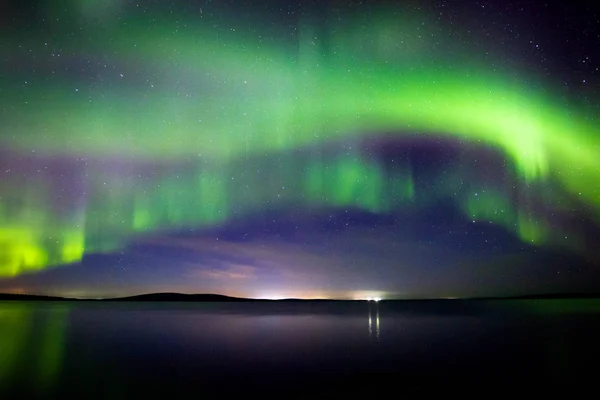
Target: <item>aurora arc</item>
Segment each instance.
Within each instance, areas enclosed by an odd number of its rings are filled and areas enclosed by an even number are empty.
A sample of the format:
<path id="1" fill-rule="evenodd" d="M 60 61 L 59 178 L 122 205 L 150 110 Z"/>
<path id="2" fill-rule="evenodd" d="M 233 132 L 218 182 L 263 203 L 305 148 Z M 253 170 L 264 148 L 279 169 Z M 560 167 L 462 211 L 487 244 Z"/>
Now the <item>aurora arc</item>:
<path id="1" fill-rule="evenodd" d="M 96 160 L 104 158 L 126 160 L 127 167 L 108 172 L 92 162 L 76 163 L 82 189 L 65 201 L 72 207 L 59 213 L 45 202 L 56 189 L 45 177 L 5 180 L 1 185 L 19 198 L 19 204 L 0 198 L 0 276 L 13 276 L 55 265 L 79 262 L 86 253 L 119 250 L 135 235 L 176 228 L 212 226 L 226 221 L 241 212 L 257 211 L 282 195 L 273 188 L 290 185 L 284 200 L 298 207 L 317 204 L 341 207 L 352 206 L 383 213 L 398 204 L 397 198 L 410 199 L 414 194 L 409 168 L 394 177 L 395 187 L 384 179 L 381 165 L 358 154 L 281 163 L 275 185 L 266 184 L 258 167 L 255 176 L 244 170 L 244 162 L 305 148 L 319 148 L 340 141 L 355 141 L 381 136 L 400 137 L 407 134 L 444 135 L 461 141 L 486 143 L 504 153 L 514 164 L 520 183 L 534 190 L 555 179 L 565 191 L 583 204 L 597 223 L 600 218 L 600 145 L 597 127 L 575 110 L 560 103 L 545 91 L 520 83 L 462 54 L 447 64 L 428 56 L 425 48 L 416 61 L 387 62 L 385 51 L 377 58 L 359 58 L 342 34 L 328 38 L 328 51 L 320 50 L 319 41 L 307 23 L 294 50 L 249 39 L 248 31 L 217 30 L 209 24 L 180 23 L 175 31 L 168 22 L 154 24 L 152 29 L 134 20 L 126 27 L 114 28 L 112 42 L 91 33 L 87 39 L 67 38 L 60 44 L 65 54 L 115 54 L 122 58 L 124 80 L 129 67 L 145 70 L 152 80 L 105 88 L 91 102 L 80 99 L 84 93 L 99 90 L 86 84 L 40 82 L 25 102 L 22 86 L 3 80 L 5 104 L 0 116 L 3 123 L 0 144 L 5 151 L 34 159 L 57 158 Z M 494 205 L 503 204 L 506 214 L 492 222 L 503 224 L 526 242 L 543 242 L 551 235 L 540 214 L 532 213 L 525 199 L 512 209 L 500 190 L 481 209 L 465 200 L 462 207 L 473 216 L 487 217 Z M 136 163 L 185 163 L 185 177 L 176 172 L 142 177 Z M 24 50 L 44 43 L 3 43 L 2 52 L 16 58 L 27 57 Z M 246 182 L 235 188 L 230 181 L 241 174 Z M 544 207 L 558 207 L 550 195 Z"/>

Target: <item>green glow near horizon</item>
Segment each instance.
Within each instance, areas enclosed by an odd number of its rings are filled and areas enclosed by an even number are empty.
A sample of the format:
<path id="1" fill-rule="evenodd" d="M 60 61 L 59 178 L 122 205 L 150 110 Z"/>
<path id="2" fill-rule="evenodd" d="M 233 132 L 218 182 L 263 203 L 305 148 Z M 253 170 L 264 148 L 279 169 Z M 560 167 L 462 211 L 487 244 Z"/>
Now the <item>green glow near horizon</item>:
<path id="1" fill-rule="evenodd" d="M 213 226 L 243 214 L 284 204 L 298 206 L 358 207 L 373 212 L 388 212 L 418 196 L 409 170 L 388 177 L 377 162 L 355 154 L 307 159 L 288 157 L 295 150 L 312 149 L 379 136 L 400 137 L 409 133 L 450 137 L 468 143 L 484 143 L 501 151 L 514 164 L 520 183 L 525 186 L 552 180 L 591 209 L 592 217 L 600 221 L 599 129 L 567 105 L 557 102 L 545 88 L 516 83 L 504 72 L 493 73 L 467 52 L 441 63 L 415 44 L 405 50 L 417 59 L 394 63 L 393 21 L 349 22 L 329 38 L 329 52 L 320 51 L 309 24 L 303 27 L 296 49 L 262 43 L 246 32 L 219 31 L 218 36 L 209 24 L 189 22 L 175 32 L 167 21 L 157 22 L 150 29 L 141 21 L 132 20 L 127 28 L 115 26 L 110 43 L 92 31 L 84 49 L 95 54 L 113 54 L 133 61 L 150 79 L 142 85 L 132 85 L 124 67 L 123 84 L 101 88 L 103 93 L 89 102 L 83 95 L 97 89 L 66 81 L 61 84 L 40 83 L 25 99 L 21 88 L 5 81 L 3 122 L 0 145 L 14 153 L 30 157 L 117 158 L 133 164 L 147 162 L 175 163 L 186 159 L 194 172 L 180 176 L 180 170 L 159 176 L 140 177 L 130 170 L 107 173 L 99 167 L 82 167 L 86 175 L 85 204 L 72 210 L 68 218 L 59 216 L 45 202 L 53 190 L 49 182 L 4 182 L 3 187 L 26 200 L 14 214 L 0 197 L 0 276 L 13 276 L 51 266 L 79 261 L 85 253 L 114 251 L 124 246 L 133 235 L 167 229 Z M 553 234 L 543 216 L 530 211 L 527 198 L 519 198 L 516 205 L 499 190 L 476 204 L 468 196 L 461 205 L 467 215 L 504 226 L 528 243 L 544 244 Z M 367 25 L 380 40 L 377 56 L 364 56 L 356 42 Z M 80 39 L 64 39 L 65 52 L 80 53 L 82 44 Z M 285 155 L 274 173 L 272 163 L 260 164 L 260 159 Z M 557 196 L 546 200 L 554 208 L 561 207 Z M 255 172 L 245 163 L 259 164 Z"/>

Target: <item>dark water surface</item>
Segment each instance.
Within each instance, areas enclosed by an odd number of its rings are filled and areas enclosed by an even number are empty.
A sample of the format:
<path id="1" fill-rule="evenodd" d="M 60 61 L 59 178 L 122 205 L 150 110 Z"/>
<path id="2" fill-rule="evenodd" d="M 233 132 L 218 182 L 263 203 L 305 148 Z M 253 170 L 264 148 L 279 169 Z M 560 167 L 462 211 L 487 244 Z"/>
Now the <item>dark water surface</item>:
<path id="1" fill-rule="evenodd" d="M 600 381 L 600 300 L 554 300 L 464 301 L 453 300 L 424 302 L 226 303 L 82 303 L 0 302 L 0 398 L 102 398 L 113 399 L 177 397 L 184 394 L 199 398 L 215 398 L 231 395 L 256 398 L 351 398 L 411 394 L 474 392 L 486 397 L 501 392 L 555 393 L 561 390 L 571 394 Z"/>

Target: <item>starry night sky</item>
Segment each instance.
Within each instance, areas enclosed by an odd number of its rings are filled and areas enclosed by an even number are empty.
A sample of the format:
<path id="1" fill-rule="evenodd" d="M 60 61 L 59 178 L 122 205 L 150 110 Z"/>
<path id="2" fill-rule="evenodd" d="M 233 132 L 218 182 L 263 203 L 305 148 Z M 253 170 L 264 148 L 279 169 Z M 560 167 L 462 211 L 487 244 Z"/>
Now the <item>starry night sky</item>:
<path id="1" fill-rule="evenodd" d="M 0 292 L 31 293 L 81 297 L 121 296 L 151 292 L 215 293 L 262 298 L 405 298 L 518 295 L 557 292 L 598 292 L 600 284 L 600 126 L 600 58 L 600 6 L 534 1 L 296 1 L 186 0 L 138 2 L 127 0 L 7 1 L 0 6 Z"/>

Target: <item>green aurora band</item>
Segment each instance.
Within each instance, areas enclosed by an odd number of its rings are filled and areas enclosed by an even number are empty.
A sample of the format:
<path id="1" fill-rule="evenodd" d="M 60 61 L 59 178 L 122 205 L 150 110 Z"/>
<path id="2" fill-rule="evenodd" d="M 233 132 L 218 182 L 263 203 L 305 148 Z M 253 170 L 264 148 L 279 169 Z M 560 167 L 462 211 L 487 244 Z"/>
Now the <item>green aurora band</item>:
<path id="1" fill-rule="evenodd" d="M 516 196 L 507 194 L 505 184 L 493 184 L 471 176 L 473 168 L 451 167 L 444 195 L 455 191 L 460 179 L 470 180 L 454 198 L 470 218 L 502 225 L 528 243 L 540 244 L 564 238 L 566 232 L 553 232 L 546 218 L 553 212 L 577 207 L 597 223 L 600 219 L 600 132 L 591 119 L 544 90 L 516 82 L 508 72 L 494 72 L 475 57 L 459 53 L 450 60 L 439 61 L 415 44 L 409 53 L 414 59 L 395 60 L 393 22 L 380 19 L 339 23 L 327 38 L 317 37 L 309 22 L 303 24 L 296 47 L 264 41 L 249 30 L 216 29 L 212 22 L 194 22 L 180 17 L 175 30 L 173 22 L 135 20 L 111 28 L 111 40 L 103 40 L 105 32 L 93 31 L 60 40 L 61 53 L 80 58 L 106 54 L 119 59 L 123 68 L 101 72 L 123 77 L 116 83 L 96 85 L 53 78 L 34 82 L 24 90 L 21 80 L 3 78 L 0 143 L 3 150 L 30 160 L 70 160 L 75 167 L 75 180 L 81 188 L 61 197 L 53 174 L 22 172 L 7 173 L 0 184 L 0 277 L 14 276 L 52 266 L 77 262 L 87 253 L 121 250 L 134 236 L 175 229 L 211 227 L 252 212 L 279 207 L 355 207 L 381 214 L 424 202 L 417 192 L 408 163 L 390 174 L 378 161 L 357 150 L 368 139 L 443 135 L 465 144 L 490 146 L 505 155 L 516 177 Z M 0 50 L 16 60 L 26 59 L 31 48 L 41 51 L 49 44 L 25 37 L 17 42 L 4 42 Z M 379 41 L 371 54 L 357 44 L 366 29 Z M 138 71 L 134 82 L 128 81 L 131 69 Z M 330 155 L 325 149 L 338 146 L 338 151 Z M 576 238 L 568 244 L 577 247 Z"/>

